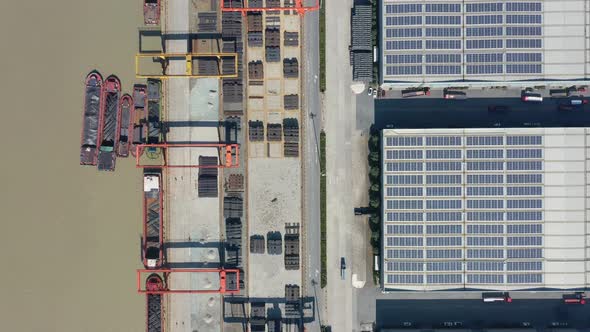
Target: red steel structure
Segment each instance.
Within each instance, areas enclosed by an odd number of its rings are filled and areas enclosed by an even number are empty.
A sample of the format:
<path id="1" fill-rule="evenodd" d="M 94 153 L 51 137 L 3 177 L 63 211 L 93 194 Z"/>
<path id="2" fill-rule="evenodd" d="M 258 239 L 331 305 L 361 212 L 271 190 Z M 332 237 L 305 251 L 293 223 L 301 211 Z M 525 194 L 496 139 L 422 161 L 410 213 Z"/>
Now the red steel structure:
<path id="1" fill-rule="evenodd" d="M 222 12 L 241 12 L 243 16 L 250 12 L 256 12 L 279 11 L 287 11 L 292 10 L 297 11 L 298 15 L 303 15 L 307 12 L 317 10 L 320 8 L 320 0 L 316 0 L 316 4 L 310 7 L 306 7 L 302 4 L 304 0 L 295 0 L 295 7 L 248 7 L 248 3 L 247 0 L 244 0 L 246 4 L 244 7 L 232 7 L 231 2 L 229 7 L 224 7 L 224 0 L 220 0 L 221 5 L 220 7 Z"/>
<path id="2" fill-rule="evenodd" d="M 136 277 L 137 287 L 138 293 L 143 294 L 194 294 L 209 293 L 232 294 L 239 293 L 239 269 L 138 269 Z M 171 274 L 176 274 L 179 273 L 218 273 L 220 278 L 219 282 L 220 286 L 218 289 L 171 289 L 168 287 L 167 280 Z M 236 276 L 235 283 L 236 288 L 228 289 L 226 283 L 226 278 L 228 274 L 233 274 L 234 272 Z M 146 273 L 150 274 L 146 280 L 145 287 L 142 287 L 141 276 Z M 153 277 L 158 274 L 163 274 L 164 278 L 163 283 L 161 278 Z"/>
<path id="3" fill-rule="evenodd" d="M 140 144 L 135 146 L 136 167 L 139 168 L 235 168 L 239 167 L 239 144 L 211 143 L 196 143 L 186 144 L 164 143 L 159 143 L 157 144 Z M 217 165 L 200 165 L 196 164 L 182 165 L 172 165 L 168 164 L 168 150 L 171 148 L 190 148 L 193 147 L 205 147 L 218 148 L 221 154 L 225 156 L 224 162 Z M 144 150 L 150 148 L 163 150 L 164 164 L 162 165 L 142 165 L 140 160 Z"/>

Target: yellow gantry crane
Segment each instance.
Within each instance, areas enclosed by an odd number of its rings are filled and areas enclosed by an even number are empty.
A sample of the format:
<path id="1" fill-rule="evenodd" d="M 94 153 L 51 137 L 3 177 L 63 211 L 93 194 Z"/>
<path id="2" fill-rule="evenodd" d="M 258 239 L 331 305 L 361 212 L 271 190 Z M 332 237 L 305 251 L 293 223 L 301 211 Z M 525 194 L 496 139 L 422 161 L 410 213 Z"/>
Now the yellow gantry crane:
<path id="1" fill-rule="evenodd" d="M 135 73 L 137 78 L 156 78 L 161 79 L 186 77 L 191 78 L 234 78 L 238 77 L 238 53 L 138 53 L 135 57 Z M 193 73 L 193 61 L 197 60 L 200 58 L 212 58 L 212 57 L 216 58 L 220 66 L 218 75 L 201 75 Z M 154 74 L 142 73 L 141 66 L 141 59 L 151 58 L 152 60 L 162 62 L 163 70 L 163 74 Z M 181 61 L 183 58 L 185 62 L 185 74 L 166 74 L 167 67 L 171 60 L 174 61 Z M 234 65 L 234 71 L 230 74 L 222 74 L 221 61 L 233 61 Z"/>

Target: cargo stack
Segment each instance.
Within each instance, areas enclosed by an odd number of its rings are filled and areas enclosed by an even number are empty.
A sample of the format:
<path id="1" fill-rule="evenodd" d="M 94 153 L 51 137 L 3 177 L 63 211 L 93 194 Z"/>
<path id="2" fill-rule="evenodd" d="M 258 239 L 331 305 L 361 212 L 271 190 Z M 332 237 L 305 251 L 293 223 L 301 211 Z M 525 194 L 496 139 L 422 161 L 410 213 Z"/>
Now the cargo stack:
<path id="1" fill-rule="evenodd" d="M 299 128 L 297 119 L 293 118 L 287 118 L 283 120 L 284 149 L 284 153 L 285 157 L 299 157 Z"/>
<path id="2" fill-rule="evenodd" d="M 198 197 L 218 197 L 218 171 L 217 166 L 219 165 L 218 158 L 214 156 L 199 156 L 199 166 L 206 166 L 199 168 L 198 183 Z"/>

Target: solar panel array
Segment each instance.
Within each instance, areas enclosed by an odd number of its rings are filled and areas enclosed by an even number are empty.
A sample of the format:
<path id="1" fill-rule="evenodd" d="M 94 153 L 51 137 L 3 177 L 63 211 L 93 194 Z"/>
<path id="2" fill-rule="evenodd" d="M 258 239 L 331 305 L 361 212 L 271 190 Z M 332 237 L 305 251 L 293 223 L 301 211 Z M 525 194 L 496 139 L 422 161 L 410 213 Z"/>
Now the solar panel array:
<path id="1" fill-rule="evenodd" d="M 383 1 L 383 57 L 384 76 L 398 81 L 401 76 L 423 77 L 427 75 L 458 76 L 471 80 L 476 76 L 497 75 L 536 76 L 543 73 L 543 14 L 542 1 L 500 1 L 478 2 L 467 0 L 462 2 L 434 3 L 411 2 L 400 4 L 390 1 Z M 426 53 L 435 58 L 437 62 L 430 62 L 428 57 L 412 58 L 419 61 L 409 62 L 394 55 L 420 55 Z M 458 63 L 451 67 L 447 63 Z M 441 57 L 448 54 L 453 57 Z"/>
<path id="2" fill-rule="evenodd" d="M 543 137 L 536 135 L 504 135 L 463 136 L 449 135 L 389 136 L 384 138 L 383 198 L 384 214 L 383 242 L 385 286 L 390 288 L 431 286 L 458 287 L 473 287 L 515 285 L 543 286 L 544 182 Z"/>

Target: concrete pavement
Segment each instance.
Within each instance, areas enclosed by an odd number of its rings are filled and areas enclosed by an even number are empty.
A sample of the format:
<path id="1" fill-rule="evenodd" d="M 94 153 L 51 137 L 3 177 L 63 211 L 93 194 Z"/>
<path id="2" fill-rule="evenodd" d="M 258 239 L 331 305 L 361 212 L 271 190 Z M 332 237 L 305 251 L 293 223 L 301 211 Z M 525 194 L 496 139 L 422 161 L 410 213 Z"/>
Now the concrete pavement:
<path id="1" fill-rule="evenodd" d="M 354 129 L 355 99 L 350 89 L 352 74 L 349 58 L 348 48 L 350 41 L 350 9 L 352 5 L 350 0 L 343 1 L 330 1 L 326 2 L 326 24 L 326 52 L 327 66 L 326 71 L 325 116 L 327 171 L 327 269 L 328 279 L 327 292 L 328 310 L 327 323 L 332 326 L 332 331 L 353 331 L 355 326 L 353 311 L 354 300 L 350 272 L 355 273 L 352 244 L 357 237 L 352 235 L 353 213 L 353 199 L 352 146 L 351 135 Z M 340 278 L 340 257 L 344 257 L 347 261 L 348 268 L 345 275 L 345 281 Z"/>
<path id="2" fill-rule="evenodd" d="M 316 320 L 306 326 L 308 331 L 320 331 L 320 326 L 325 302 L 319 285 L 320 277 L 320 217 L 319 178 L 320 174 L 319 155 L 319 137 L 321 129 L 321 110 L 319 98 L 319 12 L 314 11 L 306 14 L 303 19 L 301 40 L 303 44 L 302 57 L 302 115 L 305 134 L 302 138 L 303 154 L 304 193 L 305 207 L 304 215 L 306 232 L 305 252 L 307 256 L 305 270 L 304 283 L 304 295 L 315 297 L 318 310 Z M 308 1 L 307 5 L 314 1 Z"/>

